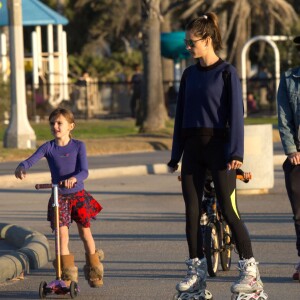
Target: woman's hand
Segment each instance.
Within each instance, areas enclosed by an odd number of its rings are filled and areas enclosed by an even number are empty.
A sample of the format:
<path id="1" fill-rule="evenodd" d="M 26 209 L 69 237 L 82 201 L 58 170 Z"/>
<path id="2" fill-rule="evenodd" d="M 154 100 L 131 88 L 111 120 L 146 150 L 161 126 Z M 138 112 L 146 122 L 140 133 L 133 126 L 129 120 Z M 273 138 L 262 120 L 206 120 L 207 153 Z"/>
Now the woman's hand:
<path id="1" fill-rule="evenodd" d="M 178 164 L 174 167 L 172 167 L 168 166 L 168 172 L 170 173 L 174 173 L 178 168 Z"/>
<path id="2" fill-rule="evenodd" d="M 291 163 L 291 164 L 296 165 L 300 164 L 300 152 L 294 152 L 296 153 L 292 153 L 288 155 L 288 158 Z"/>
<path id="3" fill-rule="evenodd" d="M 250 180 L 252 179 L 252 173 L 250 172 L 244 172 L 243 176 L 245 180 L 249 181 Z"/>
<path id="4" fill-rule="evenodd" d="M 230 170 L 235 169 L 239 169 L 242 165 L 243 163 L 239 161 L 235 160 L 230 161 L 232 162 L 227 163 L 227 169 Z"/>
<path id="5" fill-rule="evenodd" d="M 71 178 L 65 180 L 61 182 L 60 181 L 60 185 L 61 185 L 65 188 L 70 189 L 74 187 L 77 182 L 77 179 L 75 177 L 71 177 Z"/>
<path id="6" fill-rule="evenodd" d="M 22 180 L 23 179 L 26 177 L 26 171 L 24 167 L 19 165 L 16 169 L 15 172 L 15 177 Z"/>

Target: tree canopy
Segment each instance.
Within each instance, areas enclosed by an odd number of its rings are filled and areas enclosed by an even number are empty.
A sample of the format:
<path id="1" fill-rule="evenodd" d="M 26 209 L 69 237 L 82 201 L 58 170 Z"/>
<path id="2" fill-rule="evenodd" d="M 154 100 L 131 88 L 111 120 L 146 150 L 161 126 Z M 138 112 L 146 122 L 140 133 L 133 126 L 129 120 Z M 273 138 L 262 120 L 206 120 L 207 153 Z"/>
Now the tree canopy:
<path id="1" fill-rule="evenodd" d="M 101 72 L 101 77 L 110 80 L 109 71 L 110 67 L 115 68 L 118 72 L 125 67 L 125 74 L 134 64 L 143 62 L 140 54 L 136 54 L 141 51 L 142 37 L 141 1 L 129 0 L 42 0 L 48 5 L 64 14 L 71 21 L 66 28 L 68 35 L 68 50 L 71 56 L 82 57 L 79 64 L 74 66 L 75 72 L 89 62 L 93 61 L 93 65 L 98 67 L 93 67 L 95 73 Z M 224 58 L 233 63 L 239 68 L 241 47 L 251 36 L 263 34 L 275 35 L 290 35 L 299 30 L 298 14 L 300 13 L 300 4 L 298 0 L 187 0 L 170 1 L 166 0 L 160 0 L 160 14 L 161 28 L 168 28 L 172 31 L 183 30 L 187 21 L 208 11 L 214 11 L 219 15 L 225 47 Z M 261 43 L 254 59 L 261 60 L 266 47 Z M 106 62 L 109 67 L 103 67 Z M 74 58 L 74 64 L 78 60 Z M 104 74 L 103 69 L 108 73 Z M 166 27 L 166 22 L 170 23 Z"/>

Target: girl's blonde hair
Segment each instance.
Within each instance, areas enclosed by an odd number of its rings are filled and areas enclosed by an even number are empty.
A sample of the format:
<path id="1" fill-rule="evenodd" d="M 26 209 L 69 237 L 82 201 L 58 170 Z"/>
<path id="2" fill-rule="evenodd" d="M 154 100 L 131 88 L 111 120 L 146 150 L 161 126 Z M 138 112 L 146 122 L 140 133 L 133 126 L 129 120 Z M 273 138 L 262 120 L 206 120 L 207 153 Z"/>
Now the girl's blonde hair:
<path id="1" fill-rule="evenodd" d="M 196 36 L 205 39 L 209 36 L 212 40 L 213 47 L 215 51 L 221 50 L 222 48 L 222 40 L 219 28 L 217 15 L 213 12 L 208 12 L 201 16 L 196 18 L 189 22 L 186 26 L 186 31 L 190 31 Z"/>

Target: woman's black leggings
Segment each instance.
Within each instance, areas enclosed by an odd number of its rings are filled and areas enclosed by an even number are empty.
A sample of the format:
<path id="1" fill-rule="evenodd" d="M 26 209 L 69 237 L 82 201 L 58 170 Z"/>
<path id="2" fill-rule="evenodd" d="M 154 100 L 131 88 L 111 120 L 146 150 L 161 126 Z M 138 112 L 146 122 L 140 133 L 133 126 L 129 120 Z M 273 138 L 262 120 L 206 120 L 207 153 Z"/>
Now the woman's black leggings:
<path id="1" fill-rule="evenodd" d="M 290 201 L 293 213 L 293 216 L 296 234 L 296 247 L 298 252 L 298 256 L 300 256 L 300 184 L 299 186 L 300 178 L 300 166 L 298 165 L 292 165 L 288 159 L 286 159 L 283 165 L 283 168 L 285 176 L 285 181 L 287 193 Z"/>
<path id="2" fill-rule="evenodd" d="M 232 231 L 233 235 L 240 258 L 248 259 L 253 257 L 251 242 L 248 231 L 241 219 L 238 209 L 236 199 L 236 174 L 235 170 L 228 171 L 226 167 L 227 148 L 226 144 L 222 138 L 203 136 L 188 137 L 185 142 L 181 171 L 182 183 L 182 190 L 185 203 L 186 213 L 186 234 L 190 258 L 198 257 L 200 259 L 204 257 L 202 231 L 200 226 L 201 208 L 207 169 L 211 171 L 217 197 L 223 214 Z"/>

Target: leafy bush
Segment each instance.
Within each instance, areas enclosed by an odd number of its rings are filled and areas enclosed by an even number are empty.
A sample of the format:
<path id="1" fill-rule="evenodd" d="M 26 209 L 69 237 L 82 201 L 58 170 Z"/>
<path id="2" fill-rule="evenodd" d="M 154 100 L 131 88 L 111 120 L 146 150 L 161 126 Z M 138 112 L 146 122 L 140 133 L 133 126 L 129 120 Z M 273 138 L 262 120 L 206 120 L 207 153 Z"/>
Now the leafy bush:
<path id="1" fill-rule="evenodd" d="M 133 51 L 130 53 L 114 53 L 109 57 L 102 57 L 87 55 L 69 55 L 69 64 L 70 72 L 73 77 L 77 77 L 81 75 L 84 71 L 88 71 L 92 77 L 97 77 L 99 81 L 110 82 L 116 82 L 125 81 L 129 79 L 134 71 L 134 65 L 139 64 L 140 66 L 142 58 L 141 52 L 137 51 Z"/>

